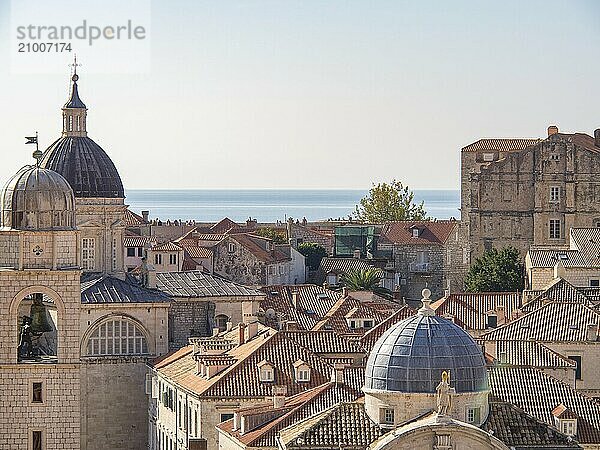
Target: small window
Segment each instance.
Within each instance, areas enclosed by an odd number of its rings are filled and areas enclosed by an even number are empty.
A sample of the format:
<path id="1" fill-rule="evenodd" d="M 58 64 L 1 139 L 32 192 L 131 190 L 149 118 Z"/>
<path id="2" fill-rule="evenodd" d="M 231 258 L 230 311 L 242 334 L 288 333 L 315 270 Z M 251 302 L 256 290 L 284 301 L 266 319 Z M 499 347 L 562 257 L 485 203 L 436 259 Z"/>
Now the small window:
<path id="1" fill-rule="evenodd" d="M 32 403 L 43 403 L 43 386 L 42 382 L 33 382 L 32 385 Z"/>
<path id="2" fill-rule="evenodd" d="M 486 162 L 490 162 L 494 160 L 494 154 L 492 153 L 483 153 L 483 161 Z"/>
<path id="3" fill-rule="evenodd" d="M 300 382 L 306 382 L 310 381 L 310 369 L 306 368 L 299 368 L 297 372 L 297 381 Z"/>
<path id="4" fill-rule="evenodd" d="M 351 320 L 350 323 L 350 327 L 351 329 L 355 329 L 356 327 L 356 322 L 355 320 Z"/>
<path id="5" fill-rule="evenodd" d="M 554 153 L 550 155 L 550 160 L 556 161 L 560 160 L 560 155 Z"/>
<path id="6" fill-rule="evenodd" d="M 224 413 L 220 414 L 220 422 L 223 422 L 232 419 L 234 416 L 234 414 L 232 413 Z"/>
<path id="7" fill-rule="evenodd" d="M 228 246 L 228 252 L 230 253 L 234 253 L 236 249 L 234 243 L 229 243 Z"/>
<path id="8" fill-rule="evenodd" d="M 40 430 L 33 430 L 31 434 L 31 450 L 43 450 L 43 438 L 42 431 Z"/>
<path id="9" fill-rule="evenodd" d="M 142 247 L 138 247 L 137 250 L 137 256 L 139 257 L 143 257 L 143 249 Z"/>
<path id="10" fill-rule="evenodd" d="M 576 362 L 576 367 L 575 376 L 576 380 L 582 380 L 582 357 L 580 356 L 568 356 L 568 359 L 570 359 Z"/>
<path id="11" fill-rule="evenodd" d="M 478 407 L 469 407 L 467 408 L 466 419 L 467 423 L 474 424 L 479 424 L 480 422 L 480 408 Z"/>
<path id="12" fill-rule="evenodd" d="M 176 265 L 177 263 L 177 254 L 169 254 L 169 264 L 172 265 Z"/>
<path id="13" fill-rule="evenodd" d="M 493 314 L 489 314 L 488 316 L 487 314 L 487 328 L 496 328 L 497 326 L 497 315 Z"/>
<path id="14" fill-rule="evenodd" d="M 373 327 L 373 321 L 371 320 L 365 320 L 363 323 L 363 328 L 368 329 Z"/>
<path id="15" fill-rule="evenodd" d="M 82 238 L 82 270 L 94 270 L 95 266 L 95 238 Z"/>
<path id="16" fill-rule="evenodd" d="M 274 368 L 267 364 L 263 364 L 259 369 L 259 378 L 261 382 L 270 382 L 274 381 Z"/>
<path id="17" fill-rule="evenodd" d="M 330 285 L 337 285 L 338 283 L 338 278 L 336 274 L 328 274 L 327 277 L 327 284 Z"/>
<path id="18" fill-rule="evenodd" d="M 552 239 L 560 239 L 561 235 L 561 221 L 558 219 L 550 219 L 549 224 L 549 238 Z"/>
<path id="19" fill-rule="evenodd" d="M 600 287 L 600 280 L 598 279 L 590 279 L 589 283 L 590 287 Z"/>
<path id="20" fill-rule="evenodd" d="M 389 408 L 385 408 L 381 410 L 381 422 L 384 424 L 394 425 L 395 421 L 395 418 L 394 409 Z"/>
<path id="21" fill-rule="evenodd" d="M 554 186 L 550 187 L 550 202 L 551 202 L 555 203 L 560 201 L 560 188 L 557 186 Z"/>
<path id="22" fill-rule="evenodd" d="M 414 238 L 418 238 L 420 233 L 419 234 L 419 229 L 417 228 L 413 228 L 412 231 L 412 237 Z"/>
<path id="23" fill-rule="evenodd" d="M 136 248 L 134 247 L 128 247 L 127 250 L 127 257 L 135 257 L 136 255 Z"/>
<path id="24" fill-rule="evenodd" d="M 162 254 L 158 253 L 154 255 L 156 256 L 155 257 L 154 260 L 156 265 L 162 264 Z"/>
<path id="25" fill-rule="evenodd" d="M 561 432 L 566 435 L 569 436 L 575 436 L 576 432 L 576 424 L 575 420 L 562 420 L 561 427 Z"/>

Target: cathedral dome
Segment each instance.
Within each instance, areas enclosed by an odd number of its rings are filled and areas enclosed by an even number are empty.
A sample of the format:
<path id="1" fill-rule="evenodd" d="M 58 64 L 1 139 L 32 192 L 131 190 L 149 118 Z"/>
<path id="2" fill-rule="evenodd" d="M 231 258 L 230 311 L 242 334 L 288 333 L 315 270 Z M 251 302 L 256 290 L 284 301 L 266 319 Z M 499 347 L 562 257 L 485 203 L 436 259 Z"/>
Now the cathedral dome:
<path id="1" fill-rule="evenodd" d="M 371 390 L 410 393 L 435 393 L 443 371 L 449 372 L 451 385 L 458 393 L 487 391 L 488 381 L 485 363 L 481 349 L 463 329 L 446 319 L 436 316 L 426 300 L 425 306 L 415 315 L 400 322 L 386 331 L 375 344 L 368 358 L 365 377 L 365 391 Z"/>
<path id="2" fill-rule="evenodd" d="M 34 166 L 24 167 L 12 177 L 4 187 L 0 196 L 1 207 L 0 224 L 3 227 L 22 230 L 75 230 L 75 211 L 73 190 L 65 178 L 55 171 Z"/>
<path id="3" fill-rule="evenodd" d="M 79 76 L 75 73 L 72 78 L 71 94 L 69 99 L 62 109 L 63 115 L 63 130 L 62 137 L 56 141 L 45 151 L 40 166 L 58 172 L 69 182 L 77 198 L 124 198 L 124 188 L 118 172 L 113 162 L 102 148 L 87 136 L 87 108 L 79 96 L 77 83 Z"/>
<path id="4" fill-rule="evenodd" d="M 45 152 L 41 163 L 41 167 L 54 170 L 66 178 L 78 198 L 124 198 L 124 189 L 121 179 L 113 162 L 102 148 L 87 136 L 64 136 L 52 144 Z"/>

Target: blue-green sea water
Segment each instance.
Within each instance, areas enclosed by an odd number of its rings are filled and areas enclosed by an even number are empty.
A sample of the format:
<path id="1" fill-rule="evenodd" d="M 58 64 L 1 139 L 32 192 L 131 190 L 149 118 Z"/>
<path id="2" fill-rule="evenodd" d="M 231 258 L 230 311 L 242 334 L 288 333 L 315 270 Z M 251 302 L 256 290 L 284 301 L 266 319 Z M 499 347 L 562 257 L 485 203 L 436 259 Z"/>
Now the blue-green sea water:
<path id="1" fill-rule="evenodd" d="M 363 190 L 128 190 L 126 201 L 132 210 L 138 213 L 143 210 L 150 210 L 150 218 L 189 220 L 193 219 L 205 222 L 215 222 L 226 216 L 235 221 L 244 221 L 250 217 L 255 218 L 260 222 L 268 222 L 283 221 L 290 217 L 301 219 L 306 216 L 308 221 L 345 218 L 354 211 L 355 205 L 368 193 Z M 446 219 L 452 217 L 459 218 L 460 195 L 458 190 L 415 190 L 415 201 L 424 201 L 426 211 L 431 218 Z"/>

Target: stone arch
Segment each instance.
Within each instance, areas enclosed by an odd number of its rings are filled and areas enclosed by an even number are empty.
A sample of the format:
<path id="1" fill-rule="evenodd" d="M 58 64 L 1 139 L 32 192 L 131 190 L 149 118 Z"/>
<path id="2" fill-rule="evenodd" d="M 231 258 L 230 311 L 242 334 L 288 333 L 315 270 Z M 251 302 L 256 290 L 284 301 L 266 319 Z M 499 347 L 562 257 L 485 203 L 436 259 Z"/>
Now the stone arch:
<path id="1" fill-rule="evenodd" d="M 38 293 L 45 294 L 53 300 L 56 306 L 57 312 L 57 319 L 56 323 L 57 333 L 57 340 L 56 345 L 57 357 L 59 362 L 63 360 L 65 355 L 65 349 L 63 344 L 65 339 L 64 327 L 63 327 L 66 310 L 64 302 L 61 296 L 56 291 L 49 287 L 41 285 L 33 285 L 22 289 L 14 295 L 9 305 L 9 313 L 11 360 L 17 361 L 18 331 L 18 311 L 20 303 L 28 296 Z"/>
<path id="2" fill-rule="evenodd" d="M 147 351 L 148 356 L 156 353 L 155 342 L 145 325 L 136 318 L 124 313 L 118 312 L 114 312 L 105 315 L 99 318 L 89 325 L 82 337 L 80 344 L 80 356 L 88 356 L 87 351 L 88 343 L 90 338 L 96 329 L 101 325 L 112 320 L 121 320 L 132 323 L 141 331 L 146 342 L 148 353 Z M 140 355 L 114 354 L 113 356 L 142 356 Z"/>

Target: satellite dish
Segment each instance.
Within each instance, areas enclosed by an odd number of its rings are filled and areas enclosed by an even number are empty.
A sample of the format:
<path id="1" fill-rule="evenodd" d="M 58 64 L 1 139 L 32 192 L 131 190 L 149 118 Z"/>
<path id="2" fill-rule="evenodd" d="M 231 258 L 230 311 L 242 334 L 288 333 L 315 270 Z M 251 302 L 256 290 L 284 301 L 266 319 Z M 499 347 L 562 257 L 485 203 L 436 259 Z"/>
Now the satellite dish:
<path id="1" fill-rule="evenodd" d="M 265 315 L 267 319 L 272 320 L 276 320 L 277 318 L 277 314 L 275 310 L 271 308 L 270 308 L 266 310 Z"/>

